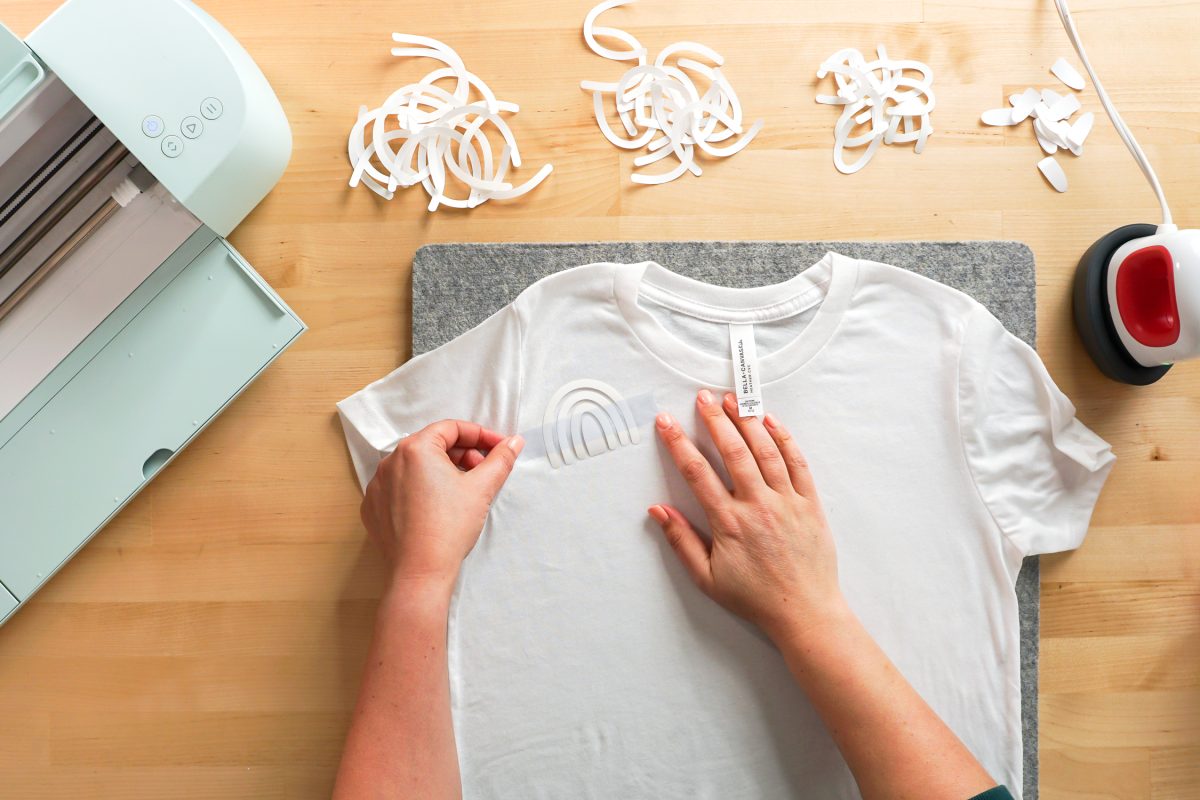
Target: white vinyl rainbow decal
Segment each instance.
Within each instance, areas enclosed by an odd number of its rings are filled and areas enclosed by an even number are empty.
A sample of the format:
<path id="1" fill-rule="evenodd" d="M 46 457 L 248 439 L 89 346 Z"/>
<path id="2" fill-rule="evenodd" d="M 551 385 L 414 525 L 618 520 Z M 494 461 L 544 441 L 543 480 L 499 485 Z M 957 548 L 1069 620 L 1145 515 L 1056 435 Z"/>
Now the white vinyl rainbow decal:
<path id="1" fill-rule="evenodd" d="M 561 387 L 550 400 L 544 416 L 542 431 L 548 459 L 553 468 L 570 465 L 598 454 L 639 442 L 639 431 L 628 403 L 614 388 L 600 381 L 584 379 L 571 382 Z M 602 434 L 589 442 L 586 435 L 585 422 L 590 419 Z M 602 443 L 605 449 L 596 451 Z"/>

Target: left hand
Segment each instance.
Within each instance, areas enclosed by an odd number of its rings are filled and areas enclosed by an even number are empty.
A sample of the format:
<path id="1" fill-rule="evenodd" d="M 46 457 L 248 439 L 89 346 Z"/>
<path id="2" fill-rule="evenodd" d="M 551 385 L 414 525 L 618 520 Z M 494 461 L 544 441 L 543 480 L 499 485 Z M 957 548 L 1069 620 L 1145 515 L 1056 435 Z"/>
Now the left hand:
<path id="1" fill-rule="evenodd" d="M 390 564 L 392 581 L 430 585 L 442 593 L 451 591 L 461 564 L 477 541 L 492 502 L 509 475 L 524 443 L 520 436 L 507 437 L 470 422 L 447 420 L 435 423 L 401 440 L 393 453 L 383 460 L 367 488 L 361 508 L 362 521 Z"/>

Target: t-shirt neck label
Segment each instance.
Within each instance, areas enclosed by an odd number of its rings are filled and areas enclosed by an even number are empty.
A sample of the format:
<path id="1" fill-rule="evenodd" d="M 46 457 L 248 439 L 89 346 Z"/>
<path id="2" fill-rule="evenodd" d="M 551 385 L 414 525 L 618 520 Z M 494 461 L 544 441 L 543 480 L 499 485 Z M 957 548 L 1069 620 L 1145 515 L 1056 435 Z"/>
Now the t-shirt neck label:
<path id="1" fill-rule="evenodd" d="M 753 324 L 729 324 L 729 330 L 733 371 L 733 384 L 736 394 L 739 416 L 743 418 L 764 415 L 763 402 L 760 386 L 759 368 Z"/>

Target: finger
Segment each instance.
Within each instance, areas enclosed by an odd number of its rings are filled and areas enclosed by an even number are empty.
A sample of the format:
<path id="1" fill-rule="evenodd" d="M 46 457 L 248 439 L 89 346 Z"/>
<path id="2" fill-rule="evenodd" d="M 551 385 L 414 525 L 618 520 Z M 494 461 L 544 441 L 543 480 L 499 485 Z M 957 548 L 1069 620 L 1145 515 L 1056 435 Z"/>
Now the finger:
<path id="1" fill-rule="evenodd" d="M 710 593 L 713 579 L 711 569 L 711 551 L 709 546 L 681 513 L 672 507 L 663 505 L 654 505 L 647 511 L 660 525 L 667 541 L 695 583 L 706 594 Z"/>
<path id="2" fill-rule="evenodd" d="M 791 488 L 790 477 L 778 446 L 758 416 L 740 417 L 736 396 L 731 393 L 726 393 L 723 400 L 724 410 L 739 432 L 750 449 L 762 476 L 768 486 L 778 491 Z"/>
<path id="3" fill-rule="evenodd" d="M 456 447 L 490 450 L 503 441 L 505 437 L 476 423 L 459 420 L 444 420 L 433 423 L 411 437 L 419 441 L 429 441 L 447 452 Z"/>
<path id="4" fill-rule="evenodd" d="M 765 486 L 765 481 L 746 442 L 726 413 L 720 401 L 706 388 L 698 393 L 697 406 L 701 416 L 720 454 L 734 485 L 735 492 L 746 492 Z"/>
<path id="5" fill-rule="evenodd" d="M 807 461 L 792 435 L 773 414 L 767 414 L 764 420 L 764 426 L 778 447 L 790 477 L 791 483 L 796 492 L 806 497 L 815 499 L 817 496 L 815 484 Z"/>
<path id="6" fill-rule="evenodd" d="M 513 436 L 491 448 L 487 456 L 467 473 L 482 489 L 487 495 L 489 501 L 494 498 L 511 473 L 519 454 L 524 446 L 524 440 L 519 436 Z"/>
<path id="7" fill-rule="evenodd" d="M 709 462 L 699 451 L 683 431 L 676 420 L 670 414 L 662 413 L 656 419 L 656 429 L 677 468 L 706 512 L 709 512 L 732 499 L 728 490 Z"/>
<path id="8" fill-rule="evenodd" d="M 475 449 L 471 449 L 466 451 L 460 467 L 466 471 L 470 471 L 476 468 L 486 460 L 486 455 L 479 450 Z"/>
<path id="9" fill-rule="evenodd" d="M 370 529 L 372 520 L 374 516 L 374 510 L 378 502 L 379 486 L 378 471 L 364 491 L 364 497 L 360 507 L 360 519 L 365 527 Z"/>
<path id="10" fill-rule="evenodd" d="M 481 463 L 485 456 L 480 450 L 473 448 L 453 447 L 448 452 L 450 460 L 461 469 L 468 471 Z"/>

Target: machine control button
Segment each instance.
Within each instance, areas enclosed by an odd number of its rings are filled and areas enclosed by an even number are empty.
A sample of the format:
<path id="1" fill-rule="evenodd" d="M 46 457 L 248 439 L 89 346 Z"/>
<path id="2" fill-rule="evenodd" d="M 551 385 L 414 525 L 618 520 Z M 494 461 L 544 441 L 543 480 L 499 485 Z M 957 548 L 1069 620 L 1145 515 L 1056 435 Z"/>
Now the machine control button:
<path id="1" fill-rule="evenodd" d="M 197 117 L 193 116 L 189 116 L 184 118 L 181 124 L 181 131 L 184 136 L 189 139 L 196 139 L 203 133 L 204 129 L 203 122 Z"/>
<path id="2" fill-rule="evenodd" d="M 218 99 L 214 97 L 209 97 L 202 102 L 201 107 L 201 112 L 205 119 L 211 120 L 215 120 L 221 117 L 224 110 L 223 103 Z"/>
<path id="3" fill-rule="evenodd" d="M 156 115 L 148 115 L 142 122 L 141 126 L 143 134 L 151 138 L 158 138 L 165 131 L 165 125 L 162 119 Z"/>
<path id="4" fill-rule="evenodd" d="M 183 140 L 176 136 L 167 136 L 163 141 L 161 147 L 163 154 L 169 158 L 178 158 L 183 152 L 184 148 L 184 144 Z"/>

